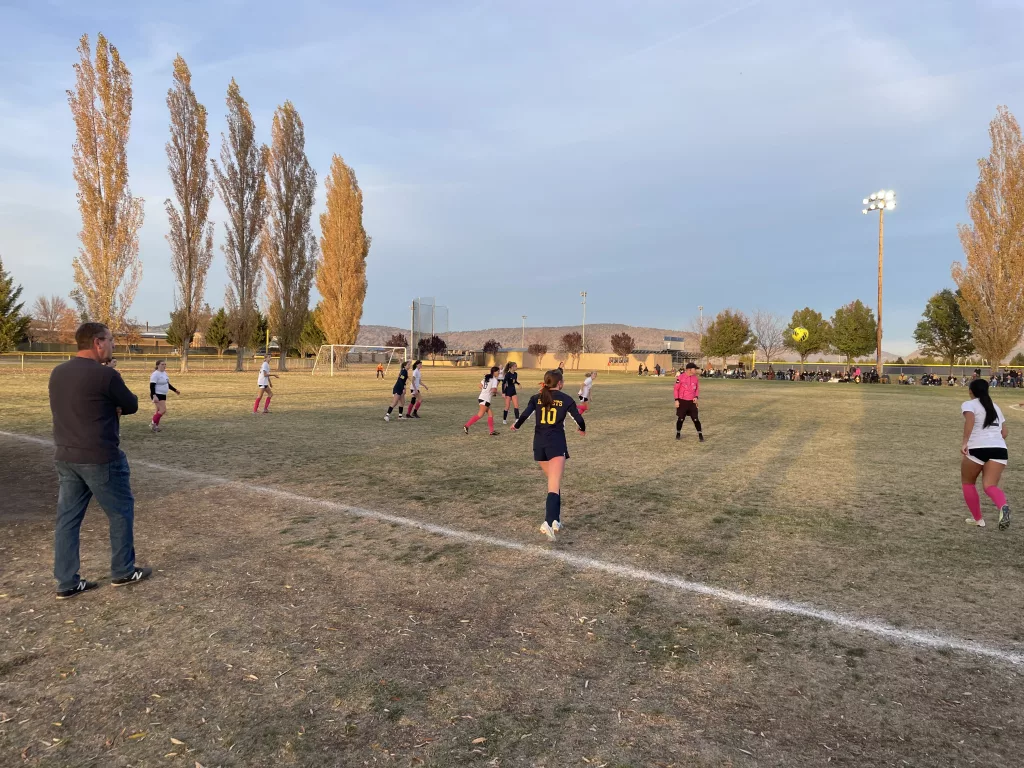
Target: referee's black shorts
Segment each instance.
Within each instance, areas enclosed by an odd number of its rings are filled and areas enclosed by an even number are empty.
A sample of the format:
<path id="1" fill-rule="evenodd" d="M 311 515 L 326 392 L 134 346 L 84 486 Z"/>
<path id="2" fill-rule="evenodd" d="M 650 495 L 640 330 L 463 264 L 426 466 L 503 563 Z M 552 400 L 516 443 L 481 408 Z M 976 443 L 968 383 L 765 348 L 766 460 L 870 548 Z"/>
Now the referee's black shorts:
<path id="1" fill-rule="evenodd" d="M 676 414 L 678 419 L 684 419 L 688 416 L 695 421 L 699 419 L 697 403 L 693 401 L 679 400 L 680 404 L 676 409 Z"/>

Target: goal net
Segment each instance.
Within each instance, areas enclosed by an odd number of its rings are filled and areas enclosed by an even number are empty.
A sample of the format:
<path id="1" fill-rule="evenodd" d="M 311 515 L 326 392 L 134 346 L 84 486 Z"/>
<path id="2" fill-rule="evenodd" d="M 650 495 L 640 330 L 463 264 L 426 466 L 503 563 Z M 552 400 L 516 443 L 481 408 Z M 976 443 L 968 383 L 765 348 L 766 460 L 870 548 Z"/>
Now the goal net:
<path id="1" fill-rule="evenodd" d="M 347 371 L 364 369 L 368 370 L 375 369 L 379 365 L 383 365 L 385 376 L 389 374 L 391 365 L 396 362 L 399 364 L 407 359 L 406 349 L 402 347 L 392 347 L 361 345 L 321 345 L 312 371 L 313 375 L 325 375 L 332 376 L 343 371 Z"/>

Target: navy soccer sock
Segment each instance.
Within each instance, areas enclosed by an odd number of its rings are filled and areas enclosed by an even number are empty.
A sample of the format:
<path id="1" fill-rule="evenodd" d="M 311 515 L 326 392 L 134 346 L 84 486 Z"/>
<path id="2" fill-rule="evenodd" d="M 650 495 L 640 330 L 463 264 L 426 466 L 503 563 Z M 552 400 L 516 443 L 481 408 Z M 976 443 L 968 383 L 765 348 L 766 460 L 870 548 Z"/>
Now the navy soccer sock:
<path id="1" fill-rule="evenodd" d="M 550 525 L 552 522 L 560 520 L 560 493 L 548 492 L 546 502 L 546 522 Z"/>

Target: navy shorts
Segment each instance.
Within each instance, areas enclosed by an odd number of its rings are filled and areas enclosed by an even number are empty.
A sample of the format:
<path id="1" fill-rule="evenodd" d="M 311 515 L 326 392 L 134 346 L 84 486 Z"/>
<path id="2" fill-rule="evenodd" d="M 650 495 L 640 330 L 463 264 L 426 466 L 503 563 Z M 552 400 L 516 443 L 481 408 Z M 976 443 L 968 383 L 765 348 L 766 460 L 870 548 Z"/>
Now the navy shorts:
<path id="1" fill-rule="evenodd" d="M 534 445 L 534 457 L 535 461 L 547 461 L 553 458 L 562 457 L 568 459 L 569 455 L 566 442 L 564 438 L 561 440 L 535 440 Z"/>
<path id="2" fill-rule="evenodd" d="M 404 395 L 405 393 L 405 389 L 396 387 L 394 388 L 393 389 L 393 395 Z"/>

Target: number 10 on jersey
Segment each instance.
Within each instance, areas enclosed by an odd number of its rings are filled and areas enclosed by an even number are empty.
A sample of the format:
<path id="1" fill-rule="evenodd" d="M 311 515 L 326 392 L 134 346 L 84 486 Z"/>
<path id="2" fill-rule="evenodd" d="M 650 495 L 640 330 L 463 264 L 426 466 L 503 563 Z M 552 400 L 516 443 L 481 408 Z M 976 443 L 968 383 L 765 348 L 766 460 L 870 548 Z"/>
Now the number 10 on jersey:
<path id="1" fill-rule="evenodd" d="M 544 425 L 555 425 L 557 420 L 557 408 L 553 407 L 542 407 L 540 410 L 540 423 Z"/>

